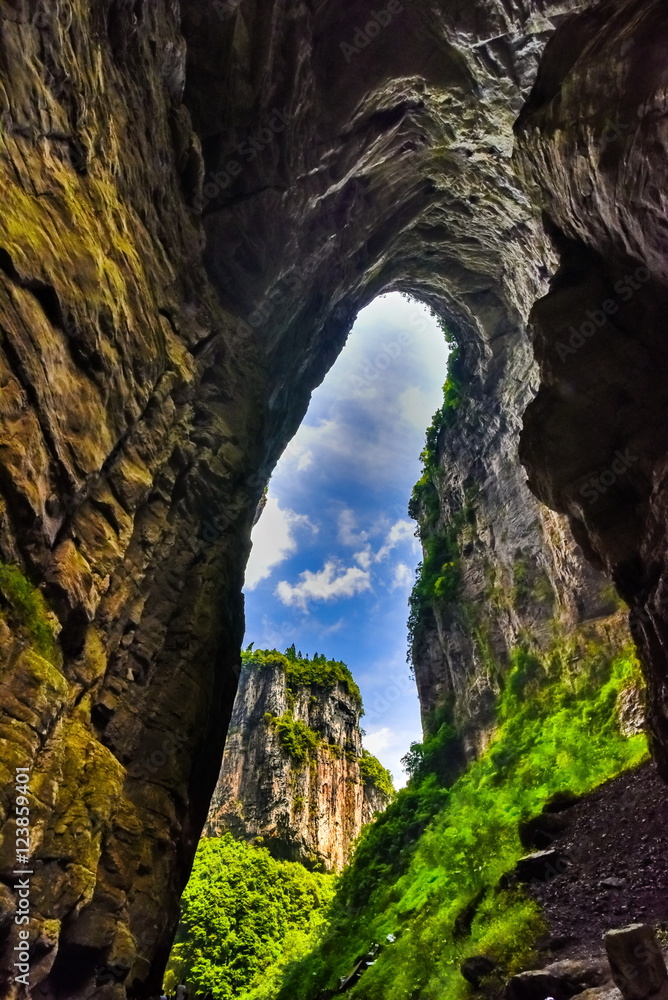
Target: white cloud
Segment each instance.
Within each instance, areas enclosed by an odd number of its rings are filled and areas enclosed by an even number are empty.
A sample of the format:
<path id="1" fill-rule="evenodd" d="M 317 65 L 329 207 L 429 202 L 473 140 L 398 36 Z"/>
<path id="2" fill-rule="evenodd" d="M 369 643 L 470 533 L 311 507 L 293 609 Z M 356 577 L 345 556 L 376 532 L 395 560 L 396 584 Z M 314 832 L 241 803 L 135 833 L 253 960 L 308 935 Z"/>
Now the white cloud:
<path id="1" fill-rule="evenodd" d="M 356 514 L 350 508 L 345 508 L 339 513 L 338 520 L 338 526 L 339 530 L 338 535 L 339 541 L 343 544 L 353 547 L 366 542 L 369 536 L 366 531 L 356 532 L 357 524 Z"/>
<path id="2" fill-rule="evenodd" d="M 284 605 L 300 607 L 305 612 L 309 601 L 327 601 L 350 597 L 356 594 L 371 589 L 370 574 L 357 567 L 346 568 L 333 560 L 328 560 L 321 571 L 314 572 L 307 570 L 300 574 L 300 582 L 292 585 L 286 581 L 280 581 L 277 586 L 275 592 Z"/>
<path id="3" fill-rule="evenodd" d="M 298 547 L 294 532 L 301 528 L 307 528 L 314 532 L 317 530 L 307 517 L 288 509 L 284 510 L 280 507 L 278 500 L 270 494 L 263 512 L 253 531 L 253 544 L 246 570 L 245 585 L 246 590 L 252 590 L 263 580 L 270 576 L 274 568 L 295 553 Z"/>
<path id="4" fill-rule="evenodd" d="M 398 399 L 399 409 L 402 418 L 406 423 L 422 432 L 430 425 L 434 414 L 433 393 L 426 392 L 418 386 L 410 386 L 401 393 Z"/>
<path id="5" fill-rule="evenodd" d="M 310 468 L 315 463 L 315 455 L 320 456 L 321 452 L 327 449 L 329 442 L 336 440 L 341 431 L 341 427 L 336 419 L 327 418 L 319 420 L 317 424 L 313 425 L 305 423 L 301 425 L 296 434 L 289 442 L 281 458 L 281 463 L 285 469 L 289 469 L 291 476 L 295 472 L 302 472 Z"/>
<path id="6" fill-rule="evenodd" d="M 393 734 L 389 727 L 383 727 L 379 729 L 365 734 L 363 741 L 364 745 L 367 750 L 375 756 L 381 754 L 391 746 L 393 742 Z"/>
<path id="7" fill-rule="evenodd" d="M 391 588 L 392 590 L 409 587 L 413 583 L 414 575 L 409 567 L 404 563 L 399 563 L 395 568 Z"/>
<path id="8" fill-rule="evenodd" d="M 364 549 L 354 554 L 353 558 L 364 570 L 368 570 L 373 562 L 374 558 L 370 545 L 367 544 Z"/>
<path id="9" fill-rule="evenodd" d="M 396 522 L 391 528 L 382 547 L 379 551 L 376 557 L 376 562 L 386 558 L 393 549 L 402 542 L 410 539 L 415 541 L 415 525 L 411 520 L 403 519 Z"/>
<path id="10" fill-rule="evenodd" d="M 391 527 L 386 536 L 383 544 L 377 551 L 373 551 L 371 546 L 368 542 L 358 551 L 354 554 L 353 558 L 364 570 L 368 570 L 373 563 L 378 563 L 386 559 L 391 552 L 399 545 L 406 541 L 411 541 L 413 549 L 418 550 L 419 545 L 415 537 L 415 524 L 411 521 L 404 518 L 395 522 Z M 367 531 L 356 534 L 351 530 L 354 523 L 352 512 L 346 510 L 339 517 L 339 539 L 347 544 L 353 545 L 365 540 L 368 536 Z"/>

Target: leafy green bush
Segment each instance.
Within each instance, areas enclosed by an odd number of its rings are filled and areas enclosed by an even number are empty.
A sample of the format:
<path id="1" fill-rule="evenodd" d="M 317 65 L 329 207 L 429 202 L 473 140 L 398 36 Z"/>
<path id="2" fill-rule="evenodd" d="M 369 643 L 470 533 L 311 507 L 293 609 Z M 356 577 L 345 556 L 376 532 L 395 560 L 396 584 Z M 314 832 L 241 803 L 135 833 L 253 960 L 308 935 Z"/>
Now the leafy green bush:
<path id="1" fill-rule="evenodd" d="M 192 992 L 210 993 L 215 1000 L 243 1000 L 248 996 L 260 1000 L 265 986 L 272 981 L 283 963 L 302 956 L 314 939 L 322 919 L 322 912 L 332 898 L 334 876 L 312 873 L 297 863 L 274 860 L 266 849 L 237 842 L 229 833 L 220 838 L 205 839 L 200 842 L 189 882 L 182 898 L 182 916 L 166 974 L 166 989 L 173 991 L 177 982 L 185 981 Z"/>
<path id="2" fill-rule="evenodd" d="M 412 743 L 409 751 L 402 759 L 402 764 L 411 778 L 416 779 L 432 774 L 436 776 L 443 785 L 449 785 L 461 771 L 464 761 L 460 737 L 452 722 L 444 720 L 434 732 L 426 736 L 422 743 Z"/>
<path id="3" fill-rule="evenodd" d="M 0 591 L 9 607 L 9 616 L 15 629 L 23 632 L 31 643 L 36 652 L 55 665 L 59 659 L 55 627 L 49 615 L 49 610 L 40 591 L 34 587 L 17 566 L 0 563 Z"/>
<path id="4" fill-rule="evenodd" d="M 359 688 L 346 664 L 341 661 L 329 660 L 322 654 L 315 653 L 312 658 L 296 652 L 293 644 L 284 654 L 275 649 L 267 650 L 255 650 L 249 649 L 242 652 L 242 664 L 246 667 L 252 667 L 260 669 L 265 666 L 278 667 L 284 671 L 289 687 L 294 690 L 300 687 L 311 686 L 332 689 L 340 683 L 362 710 L 362 700 Z"/>
<path id="5" fill-rule="evenodd" d="M 284 751 L 288 754 L 296 765 L 301 765 L 315 756 L 320 740 L 319 735 L 303 721 L 294 718 L 291 712 L 286 712 L 282 717 L 272 716 L 269 712 L 265 717 L 267 721 L 276 731 L 279 744 Z"/>
<path id="6" fill-rule="evenodd" d="M 359 759 L 360 776 L 364 785 L 370 785 L 375 787 L 383 794 L 391 798 L 395 793 L 392 776 L 390 772 L 379 762 L 377 758 L 370 753 L 364 748 Z"/>

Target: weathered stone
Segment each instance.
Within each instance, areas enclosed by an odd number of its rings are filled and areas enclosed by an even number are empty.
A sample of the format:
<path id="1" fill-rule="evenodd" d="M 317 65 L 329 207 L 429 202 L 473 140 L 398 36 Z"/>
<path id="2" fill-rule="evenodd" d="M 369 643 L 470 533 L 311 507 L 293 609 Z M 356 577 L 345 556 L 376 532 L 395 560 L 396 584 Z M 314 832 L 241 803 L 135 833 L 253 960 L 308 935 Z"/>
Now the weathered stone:
<path id="1" fill-rule="evenodd" d="M 470 984 L 476 988 L 480 987 L 485 979 L 490 976 L 496 967 L 496 963 L 491 959 L 486 956 L 479 956 L 470 956 L 463 961 L 460 967 L 461 974 Z"/>
<path id="2" fill-rule="evenodd" d="M 281 666 L 248 666 L 243 668 L 220 773 L 204 832 L 211 837 L 230 830 L 237 838 L 261 843 L 277 856 L 329 871 L 342 869 L 363 826 L 386 807 L 389 798 L 373 784 L 365 784 L 360 773 L 362 738 L 360 730 L 360 702 L 339 684 L 331 690 L 315 685 L 289 685 Z M 296 763 L 282 747 L 273 721 L 288 714 L 308 726 L 319 743 L 305 761 Z"/>
<path id="3" fill-rule="evenodd" d="M 530 882 L 535 879 L 542 881 L 546 881 L 564 872 L 568 866 L 568 860 L 564 854 L 555 850 L 543 850 L 521 858 L 516 864 L 515 875 L 520 882 Z"/>
<path id="4" fill-rule="evenodd" d="M 603 888 L 620 889 L 624 888 L 627 880 L 613 876 L 609 876 L 601 880 L 598 884 Z"/>
<path id="5" fill-rule="evenodd" d="M 519 824 L 519 835 L 522 845 L 526 848 L 538 848 L 542 850 L 548 848 L 557 835 L 564 831 L 568 824 L 568 818 L 561 813 L 544 812 L 536 816 L 523 821 Z"/>
<path id="6" fill-rule="evenodd" d="M 644 924 L 633 924 L 626 927 L 609 931 L 605 936 L 605 945 L 615 984 L 622 994 L 625 1000 L 647 1000 L 654 997 L 668 998 L 668 973 L 662 951 L 657 941 L 653 928 Z"/>
<path id="7" fill-rule="evenodd" d="M 533 970 L 521 973 L 514 977 L 507 983 L 505 993 L 507 1000 L 545 1000 L 549 996 L 555 1000 L 567 1000 L 571 997 L 583 993 L 586 989 L 599 987 L 605 980 L 605 971 L 597 961 L 588 961 L 573 959 L 555 962 L 539 970 Z"/>
<path id="8" fill-rule="evenodd" d="M 545 1000 L 550 997 L 554 1000 L 569 1000 L 575 993 L 571 984 L 559 977 L 543 970 L 533 970 L 521 973 L 513 977 L 506 985 L 504 996 L 505 1000 Z"/>

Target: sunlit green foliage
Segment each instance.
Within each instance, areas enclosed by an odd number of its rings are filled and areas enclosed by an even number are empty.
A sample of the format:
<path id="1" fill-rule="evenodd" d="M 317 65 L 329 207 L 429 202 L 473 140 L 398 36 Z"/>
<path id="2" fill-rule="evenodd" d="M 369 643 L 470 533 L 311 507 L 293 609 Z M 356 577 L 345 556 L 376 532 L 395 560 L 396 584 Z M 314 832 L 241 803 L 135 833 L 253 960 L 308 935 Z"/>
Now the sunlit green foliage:
<path id="1" fill-rule="evenodd" d="M 202 840 L 199 845 L 192 873 L 182 899 L 182 917 L 166 975 L 166 988 L 172 992 L 177 982 L 185 981 L 194 992 L 210 993 L 214 1000 L 262 1000 L 284 961 L 300 958 L 312 944 L 322 918 L 322 910 L 332 898 L 334 876 L 312 873 L 297 863 L 274 860 L 266 849 L 240 843 L 228 834 L 222 837 Z"/>
<path id="2" fill-rule="evenodd" d="M 460 737 L 452 719 L 452 713 L 446 705 L 425 726 L 426 733 L 422 743 L 412 743 L 410 749 L 401 762 L 412 780 L 416 781 L 429 775 L 435 775 L 441 784 L 446 786 L 451 784 L 462 769 L 464 760 Z"/>
<path id="3" fill-rule="evenodd" d="M 443 404 L 434 416 L 426 435 L 425 447 L 421 454 L 423 468 L 420 480 L 416 483 L 409 503 L 408 514 L 420 522 L 420 533 L 425 556 L 417 569 L 415 582 L 409 601 L 409 649 L 415 640 L 419 630 L 424 623 L 428 606 L 435 602 L 450 603 L 458 597 L 461 586 L 461 531 L 474 514 L 469 497 L 464 497 L 461 509 L 451 516 L 447 525 L 439 524 L 440 511 L 437 485 L 439 469 L 438 462 L 439 445 L 443 431 L 454 423 L 458 409 L 465 395 L 467 376 L 460 349 L 447 327 L 441 322 L 441 328 L 450 347 L 447 378 L 443 388 Z"/>
<path id="4" fill-rule="evenodd" d="M 534 941 L 544 930 L 538 906 L 519 889 L 503 888 L 502 876 L 511 870 L 524 852 L 518 837 L 518 821 L 536 813 L 554 792 L 568 790 L 580 795 L 646 758 L 647 750 L 645 737 L 625 738 L 618 727 L 616 704 L 620 691 L 641 681 L 631 649 L 613 658 L 598 645 L 559 641 L 547 655 L 517 648 L 499 703 L 499 730 L 485 755 L 448 789 L 428 769 L 453 750 L 453 728 L 445 717 L 430 738 L 414 749 L 414 777 L 383 815 L 363 833 L 351 864 L 343 874 L 323 941 L 309 957 L 287 968 L 279 1000 L 310 1000 L 323 988 L 332 987 L 373 941 L 382 942 L 389 932 L 398 936 L 395 944 L 388 945 L 350 993 L 351 1000 L 436 1000 L 466 997 L 469 988 L 459 972 L 460 961 L 472 954 L 486 954 L 498 963 L 501 976 L 516 970 L 530 960 Z"/>
<path id="5" fill-rule="evenodd" d="M 382 765 L 378 759 L 366 750 L 363 749 L 361 758 L 359 758 L 359 762 L 360 774 L 363 784 L 374 786 L 382 793 L 389 797 L 394 796 L 394 787 L 391 773 Z"/>
<path id="6" fill-rule="evenodd" d="M 457 344 L 453 335 L 444 322 L 439 320 L 439 324 L 450 349 L 448 357 L 448 369 L 446 381 L 443 387 L 443 404 L 435 414 L 426 433 L 425 446 L 420 456 L 423 464 L 422 476 L 414 488 L 409 507 L 409 515 L 416 519 L 421 508 L 428 518 L 432 512 L 433 500 L 430 489 L 433 485 L 432 478 L 437 466 L 437 458 L 440 436 L 443 430 L 454 423 L 457 411 L 465 394 L 466 374 L 460 348 Z"/>
<path id="7" fill-rule="evenodd" d="M 24 633 L 36 652 L 55 665 L 59 659 L 55 628 L 46 603 L 40 591 L 34 587 L 17 566 L 0 563 L 0 593 L 8 605 L 8 616 L 16 629 Z"/>
<path id="8" fill-rule="evenodd" d="M 341 661 L 329 660 L 322 654 L 315 653 L 313 657 L 296 652 L 293 644 L 284 654 L 275 649 L 269 650 L 247 650 L 242 652 L 242 662 L 244 666 L 259 668 L 266 666 L 278 667 L 285 672 L 289 687 L 293 689 L 305 686 L 318 686 L 330 690 L 340 684 L 356 702 L 361 710 L 362 702 L 360 691 L 347 665 Z"/>
<path id="9" fill-rule="evenodd" d="M 315 756 L 320 740 L 318 734 L 300 719 L 295 719 L 291 712 L 286 712 L 282 717 L 273 716 L 269 713 L 265 716 L 266 720 L 276 731 L 279 744 L 284 751 L 290 756 L 295 765 L 301 765 Z"/>

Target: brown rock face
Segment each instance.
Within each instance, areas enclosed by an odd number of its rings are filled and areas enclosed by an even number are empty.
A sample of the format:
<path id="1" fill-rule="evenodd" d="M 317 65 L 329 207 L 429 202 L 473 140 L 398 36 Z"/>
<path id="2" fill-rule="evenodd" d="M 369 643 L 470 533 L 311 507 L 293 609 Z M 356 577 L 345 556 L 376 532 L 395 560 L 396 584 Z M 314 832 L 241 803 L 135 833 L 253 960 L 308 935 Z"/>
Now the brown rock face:
<path id="1" fill-rule="evenodd" d="M 4 579 L 0 637 L 3 765 L 1 879 L 13 885 L 15 766 L 30 767 L 33 876 L 31 902 L 32 995 L 43 999 L 155 995 L 177 915 L 177 904 L 216 781 L 236 682 L 243 617 L 241 583 L 253 513 L 267 475 L 304 412 L 310 393 L 336 358 L 357 310 L 384 289 L 416 293 L 447 317 L 462 345 L 478 404 L 462 413 L 461 434 L 482 457 L 465 474 L 481 486 L 507 463 L 499 495 L 512 504 L 522 481 L 513 448 L 534 373 L 526 321 L 535 299 L 535 347 L 542 387 L 528 414 L 522 451 L 534 492 L 568 517 L 585 554 L 612 573 L 632 609 L 650 683 L 652 723 L 658 757 L 668 772 L 664 346 L 665 11 L 657 0 L 593 4 L 567 0 L 471 0 L 467 5 L 426 0 L 383 7 L 361 0 L 342 5 L 246 0 L 240 3 L 162 0 L 5 0 L 0 13 L 0 420 L 0 556 L 41 589 L 57 619 L 55 648 L 31 619 L 29 594 Z M 563 360 L 556 345 L 611 299 L 620 308 Z M 12 999 L 23 989 L 10 983 L 17 926 L 8 907 L 3 920 L 1 990 Z M 535 538 L 536 561 L 577 575 L 577 558 L 562 554 L 550 565 L 542 527 Z M 523 494 L 517 538 L 529 539 L 543 515 Z M 639 285 L 627 302 L 615 286 L 626 274 Z M 488 531 L 495 487 L 489 485 L 483 524 Z M 521 111 L 517 157 L 513 159 L 513 125 Z"/>
<path id="2" fill-rule="evenodd" d="M 284 671 L 277 667 L 245 666 L 242 671 L 219 777 L 204 833 L 212 837 L 230 830 L 237 838 L 262 843 L 275 856 L 327 871 L 340 870 L 347 860 L 354 841 L 365 824 L 386 807 L 388 799 L 373 783 L 365 783 L 360 771 L 362 740 L 359 725 L 360 703 L 340 685 L 331 690 L 309 685 L 290 690 Z M 315 744 L 301 760 L 288 751 L 275 723 L 286 716 L 306 726 Z"/>

